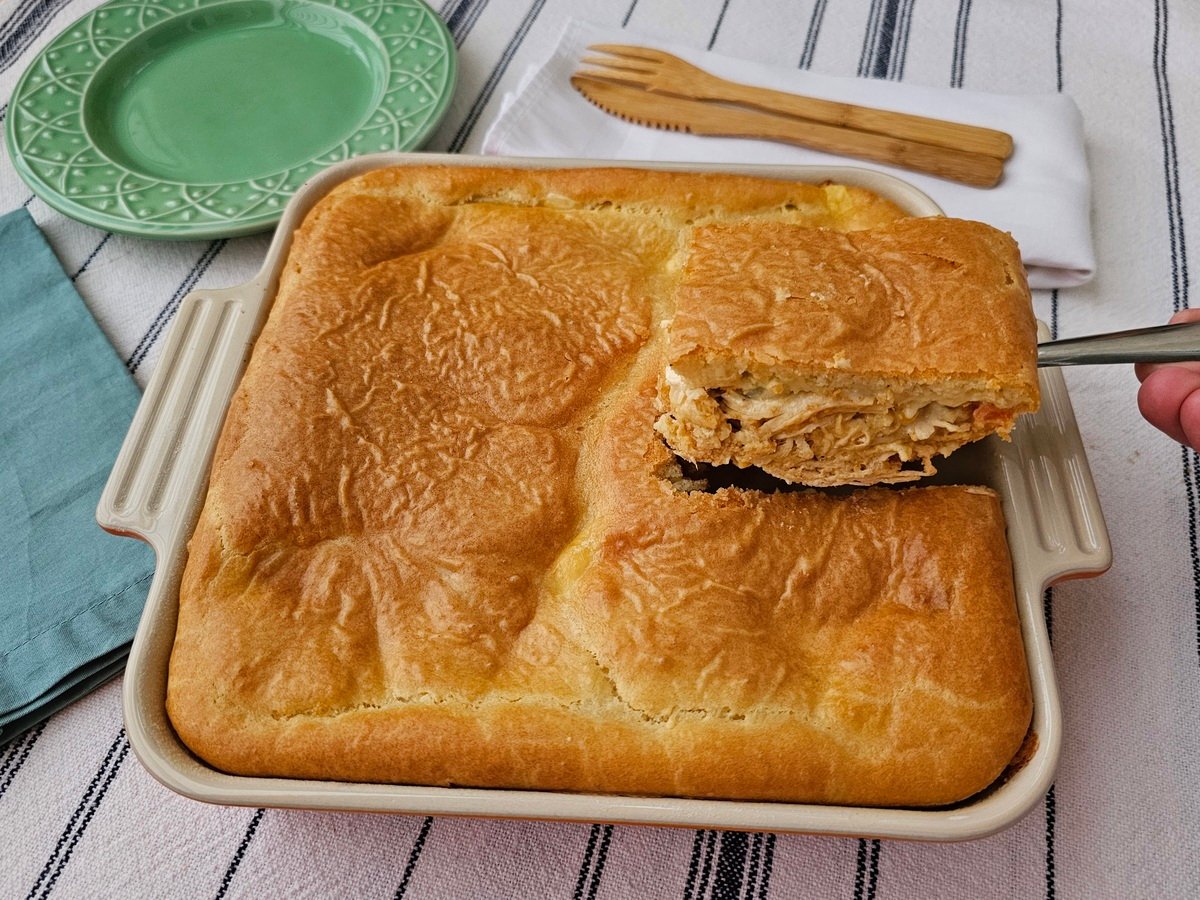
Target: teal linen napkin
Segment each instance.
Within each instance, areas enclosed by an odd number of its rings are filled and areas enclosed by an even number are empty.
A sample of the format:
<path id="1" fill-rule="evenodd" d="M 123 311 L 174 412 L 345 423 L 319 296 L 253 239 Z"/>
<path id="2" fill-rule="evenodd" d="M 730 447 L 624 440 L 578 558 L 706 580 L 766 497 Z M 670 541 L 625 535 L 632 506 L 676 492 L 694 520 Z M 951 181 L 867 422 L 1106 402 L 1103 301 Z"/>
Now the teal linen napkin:
<path id="1" fill-rule="evenodd" d="M 138 389 L 85 306 L 27 211 L 21 210 L 0 217 L 0 524 L 0 744 L 5 742 L 120 672 L 145 599 L 154 564 L 153 551 L 139 542 L 107 535 L 95 522 L 96 504 L 139 399 Z"/>

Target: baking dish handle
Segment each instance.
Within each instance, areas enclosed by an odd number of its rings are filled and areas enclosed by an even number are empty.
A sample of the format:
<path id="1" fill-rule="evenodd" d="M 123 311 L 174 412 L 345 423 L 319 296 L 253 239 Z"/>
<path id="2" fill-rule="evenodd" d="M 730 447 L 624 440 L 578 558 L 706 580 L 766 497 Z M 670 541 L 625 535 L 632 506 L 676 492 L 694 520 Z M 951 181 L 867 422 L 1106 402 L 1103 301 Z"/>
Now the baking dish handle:
<path id="1" fill-rule="evenodd" d="M 1018 516 L 1031 518 L 1027 528 L 1008 530 L 1012 554 L 1028 567 L 1042 587 L 1064 580 L 1102 575 L 1112 564 L 1112 550 L 1099 499 L 1061 370 L 1040 369 L 1041 407 L 1035 414 L 1020 418 L 1011 443 L 989 441 L 997 458 L 994 472 L 1005 484 L 996 486 L 1004 498 L 1010 523 Z M 1039 322 L 1042 340 L 1048 335 L 1045 325 Z"/>
<path id="2" fill-rule="evenodd" d="M 225 290 L 201 290 L 185 296 L 169 331 L 161 357 L 136 412 L 98 504 L 96 521 L 109 532 L 145 539 L 160 555 L 166 548 L 179 547 L 177 530 L 189 526 L 205 487 L 208 465 L 230 398 L 244 368 L 251 344 L 261 325 L 262 290 L 257 281 Z"/>

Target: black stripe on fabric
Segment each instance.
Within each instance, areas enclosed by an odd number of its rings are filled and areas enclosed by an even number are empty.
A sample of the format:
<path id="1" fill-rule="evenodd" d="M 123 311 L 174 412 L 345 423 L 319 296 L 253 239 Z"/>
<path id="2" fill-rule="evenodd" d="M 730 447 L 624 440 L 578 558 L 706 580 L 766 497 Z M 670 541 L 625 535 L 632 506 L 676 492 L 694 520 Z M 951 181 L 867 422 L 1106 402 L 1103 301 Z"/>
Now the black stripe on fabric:
<path id="1" fill-rule="evenodd" d="M 12 32 L 23 24 L 24 17 L 28 15 L 30 8 L 41 4 L 42 0 L 23 0 L 15 11 L 10 15 L 0 27 L 0 42 L 8 37 Z"/>
<path id="2" fill-rule="evenodd" d="M 49 0 L 42 4 L 37 4 L 33 10 L 18 22 L 14 22 L 15 17 L 9 21 L 14 23 L 12 30 L 0 39 L 0 73 L 4 72 L 16 62 L 27 48 L 42 34 L 55 16 L 71 0 Z"/>
<path id="3" fill-rule="evenodd" d="M 1061 93 L 1063 89 L 1062 41 L 1063 27 L 1063 9 L 1062 0 L 1057 0 L 1056 5 L 1056 22 L 1055 45 L 1056 70 L 1057 78 L 1057 91 Z"/>
<path id="4" fill-rule="evenodd" d="M 74 849 L 100 806 L 110 786 L 120 769 L 130 747 L 123 727 L 113 742 L 57 842 L 53 851 L 28 895 L 28 900 L 48 896 L 70 859 Z"/>
<path id="5" fill-rule="evenodd" d="M 427 816 L 423 821 L 410 853 L 400 882 L 394 896 L 394 900 L 402 900 L 408 889 L 412 877 L 433 824 L 432 816 Z"/>
<path id="6" fill-rule="evenodd" d="M 863 900 L 866 876 L 867 856 L 867 841 L 864 839 L 859 839 L 857 843 L 856 864 L 853 896 L 854 900 Z"/>
<path id="7" fill-rule="evenodd" d="M 878 37 L 878 44 L 872 62 L 869 74 L 876 78 L 883 78 L 888 77 L 897 21 L 897 13 L 899 0 L 886 0 L 883 10 L 881 25 L 877 31 Z"/>
<path id="8" fill-rule="evenodd" d="M 0 758 L 0 778 L 3 778 L 8 769 L 11 761 L 15 756 L 25 739 L 25 734 L 20 734 L 4 744 L 2 750 L 2 758 Z"/>
<path id="9" fill-rule="evenodd" d="M 889 72 L 889 78 L 896 80 L 903 80 L 907 54 L 907 50 L 913 15 L 915 0 L 906 0 L 901 11 L 896 33 L 895 46 L 893 52 L 893 62 Z"/>
<path id="10" fill-rule="evenodd" d="M 1175 312 L 1189 308 L 1189 288 L 1185 230 L 1179 181 L 1178 158 L 1167 62 L 1169 30 L 1169 13 L 1166 0 L 1155 0 L 1154 68 L 1162 137 L 1165 186 L 1168 214 L 1172 283 L 1172 305 Z M 1194 622 L 1197 657 L 1200 661 L 1200 543 L 1197 521 L 1198 470 L 1200 463 L 1195 451 L 1182 446 L 1181 457 L 1188 508 L 1189 550 L 1193 581 Z"/>
<path id="11" fill-rule="evenodd" d="M 804 46 L 798 65 L 800 69 L 810 69 L 814 58 L 818 37 L 826 9 L 827 0 L 816 0 L 809 23 Z"/>
<path id="12" fill-rule="evenodd" d="M 33 729 L 10 743 L 3 764 L 0 768 L 0 798 L 4 795 L 25 762 L 45 727 L 44 721 Z"/>
<path id="13" fill-rule="evenodd" d="M 444 21 L 457 47 L 461 47 L 487 4 L 487 0 L 456 0 L 452 6 L 448 6 L 444 14 Z"/>
<path id="14" fill-rule="evenodd" d="M 730 0 L 724 0 L 719 13 L 706 49 L 712 51 L 714 46 L 724 18 L 730 2 Z"/>
<path id="15" fill-rule="evenodd" d="M 717 859 L 712 896 L 714 900 L 736 900 L 741 896 L 743 883 L 746 876 L 749 836 L 743 832 L 725 832 L 722 836 L 719 855 Z"/>
<path id="16" fill-rule="evenodd" d="M 1056 876 L 1055 853 L 1056 823 L 1057 818 L 1055 784 L 1052 783 L 1044 799 L 1045 830 L 1044 834 L 1045 846 L 1044 856 L 1045 892 L 1046 900 L 1056 900 Z M 1044 613 L 1049 641 L 1053 642 L 1053 612 L 1054 588 L 1045 589 L 1043 601 Z M 1056 288 L 1051 295 L 1051 338 L 1056 340 L 1058 332 L 1058 292 Z"/>
<path id="17" fill-rule="evenodd" d="M 971 0 L 960 0 L 956 23 L 950 87 L 962 88 L 964 79 L 966 46 L 971 4 Z"/>
<path id="18" fill-rule="evenodd" d="M 1045 892 L 1046 900 L 1056 900 L 1055 837 L 1056 813 L 1055 792 L 1055 785 L 1051 784 L 1045 799 L 1045 813 L 1046 823 L 1045 836 L 1046 840 L 1045 861 Z"/>
<path id="19" fill-rule="evenodd" d="M 873 60 L 877 38 L 880 9 L 880 0 L 872 0 L 865 32 L 863 45 L 861 49 L 857 72 L 857 76 L 864 77 L 869 74 L 871 61 Z"/>
<path id="20" fill-rule="evenodd" d="M 881 842 L 877 839 L 871 841 L 870 856 L 868 866 L 868 873 L 866 893 L 866 900 L 875 900 L 876 895 L 879 871 L 879 859 L 881 848 Z"/>
<path id="21" fill-rule="evenodd" d="M 8 102 L 5 102 L 0 108 L 0 123 L 4 120 L 7 114 Z"/>
<path id="22" fill-rule="evenodd" d="M 460 22 L 467 13 L 469 8 L 473 5 L 472 0 L 450 0 L 438 13 L 452 35 L 456 34 Z"/>
<path id="23" fill-rule="evenodd" d="M 449 152 L 459 152 L 469 137 L 483 110 L 491 98 L 500 80 L 506 72 L 513 58 L 545 4 L 545 0 L 534 0 L 489 76 L 482 89 L 470 108 L 449 146 Z"/>
<path id="24" fill-rule="evenodd" d="M 632 0 L 631 4 L 624 17 L 621 24 L 622 28 L 627 26 L 634 11 L 637 6 L 638 0 Z"/>
<path id="25" fill-rule="evenodd" d="M 914 0 L 874 0 L 865 30 L 858 71 L 858 76 L 896 80 L 903 78 Z"/>
<path id="26" fill-rule="evenodd" d="M 22 207 L 27 208 L 31 204 L 35 198 L 35 195 L 31 195 L 23 202 Z"/>
<path id="27" fill-rule="evenodd" d="M 697 897 L 704 898 L 708 893 L 711 879 L 713 872 L 714 855 L 721 837 L 721 833 L 715 830 L 709 830 L 706 837 L 705 850 L 697 887 Z"/>
<path id="28" fill-rule="evenodd" d="M 85 272 L 96 257 L 112 237 L 112 233 L 108 231 L 86 258 L 77 271 L 70 277 L 72 281 L 76 280 Z"/>
<path id="29" fill-rule="evenodd" d="M 868 78 L 877 51 L 882 17 L 886 0 L 872 0 L 871 16 L 868 25 L 867 32 L 864 36 L 864 45 L 866 49 L 865 59 L 862 61 L 860 75 Z"/>
<path id="30" fill-rule="evenodd" d="M 248 848 L 258 828 L 265 813 L 265 809 L 259 807 L 253 815 L 245 833 L 235 852 L 234 856 L 227 867 L 215 896 L 215 900 L 221 900 L 225 897 L 236 874 L 239 869 Z"/>
<path id="31" fill-rule="evenodd" d="M 611 825 L 604 825 L 601 840 L 597 853 L 596 859 L 591 878 L 590 886 L 587 895 L 587 900 L 595 900 L 603 874 L 608 851 L 615 827 Z"/>
<path id="32" fill-rule="evenodd" d="M 0 759 L 0 778 L 4 777 L 11 763 L 17 756 L 27 737 L 27 734 L 20 734 L 5 743 L 2 748 L 2 759 Z"/>
<path id="33" fill-rule="evenodd" d="M 1188 307 L 1188 269 L 1179 180 L 1178 158 L 1173 117 L 1173 109 L 1167 65 L 1169 27 L 1169 15 L 1166 0 L 1156 0 L 1155 38 L 1154 43 L 1154 68 L 1160 117 L 1160 128 L 1162 135 L 1172 270 L 1173 304 L 1175 312 Z"/>
<path id="34" fill-rule="evenodd" d="M 776 836 L 773 832 L 766 835 L 766 843 L 763 862 L 762 876 L 759 885 L 758 896 L 759 900 L 766 900 L 768 894 L 773 865 L 773 859 L 776 840 Z"/>
<path id="35" fill-rule="evenodd" d="M 1044 799 L 1045 830 L 1044 834 L 1045 846 L 1044 856 L 1045 894 L 1046 900 L 1056 900 L 1056 877 L 1055 848 L 1057 811 L 1056 806 L 1056 785 L 1052 783 Z M 1048 588 L 1045 593 L 1044 604 L 1048 635 L 1053 641 L 1053 588 Z"/>
<path id="36" fill-rule="evenodd" d="M 127 360 L 126 365 L 131 374 L 136 372 L 162 333 L 165 327 L 173 317 L 184 296 L 192 289 L 227 243 L 227 239 L 220 239 L 210 243 L 169 299 L 159 312 Z"/>
<path id="37" fill-rule="evenodd" d="M 685 900 L 692 900 L 695 896 L 694 890 L 699 868 L 700 855 L 706 832 L 702 829 L 695 832 L 693 844 L 683 896 Z"/>
<path id="38" fill-rule="evenodd" d="M 596 846 L 600 834 L 601 826 L 597 824 L 593 824 L 590 829 L 583 859 L 580 865 L 574 892 L 573 893 L 573 900 L 582 900 L 588 877 L 591 870 Z"/>
<path id="39" fill-rule="evenodd" d="M 1197 474 L 1200 469 L 1200 459 L 1194 451 L 1182 446 L 1182 459 L 1188 508 L 1188 528 L 1194 589 L 1194 596 L 1196 627 L 1196 642 L 1198 658 L 1200 658 L 1200 553 L 1198 549 L 1197 502 Z"/>
<path id="40" fill-rule="evenodd" d="M 752 900 L 759 872 L 760 860 L 764 836 L 762 832 L 752 834 L 752 840 L 744 896 L 745 900 Z"/>

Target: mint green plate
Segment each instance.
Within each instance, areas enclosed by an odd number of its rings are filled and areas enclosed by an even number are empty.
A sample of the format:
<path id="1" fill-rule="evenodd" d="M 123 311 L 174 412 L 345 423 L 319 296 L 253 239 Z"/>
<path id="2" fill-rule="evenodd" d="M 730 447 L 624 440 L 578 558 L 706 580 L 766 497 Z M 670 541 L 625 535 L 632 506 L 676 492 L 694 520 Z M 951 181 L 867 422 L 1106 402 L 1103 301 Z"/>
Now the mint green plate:
<path id="1" fill-rule="evenodd" d="M 5 137 L 16 169 L 38 197 L 66 215 L 107 230 L 153 238 L 193 239 L 237 236 L 264 230 L 276 224 L 289 197 L 307 178 L 328 165 L 365 153 L 414 149 L 432 132 L 448 107 L 456 75 L 454 46 L 442 21 L 421 0 L 110 0 L 72 24 L 36 57 L 20 79 L 9 104 Z"/>

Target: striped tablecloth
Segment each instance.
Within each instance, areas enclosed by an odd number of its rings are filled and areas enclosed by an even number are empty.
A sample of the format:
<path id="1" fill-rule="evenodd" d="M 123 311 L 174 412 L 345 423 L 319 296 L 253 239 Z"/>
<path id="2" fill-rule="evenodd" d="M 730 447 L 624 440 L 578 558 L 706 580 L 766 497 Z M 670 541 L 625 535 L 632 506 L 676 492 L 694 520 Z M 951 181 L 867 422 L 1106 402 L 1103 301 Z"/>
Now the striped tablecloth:
<path id="1" fill-rule="evenodd" d="M 1198 459 L 1150 429 L 1137 415 L 1129 369 L 1071 370 L 1068 380 L 1111 529 L 1117 563 L 1107 577 L 1055 587 L 1046 597 L 1065 709 L 1066 738 L 1057 782 L 1040 807 L 1014 828 L 991 838 L 958 846 L 597 825 L 330 814 L 207 807 L 173 795 L 149 778 L 130 753 L 121 720 L 118 683 L 111 683 L 0 750 L 0 896 L 54 896 L 767 897 L 1196 897 L 1200 880 L 1200 549 L 1197 534 Z M 1098 275 L 1088 286 L 1036 295 L 1037 311 L 1063 336 L 1156 323 L 1189 304 L 1200 189 L 1195 149 L 1200 143 L 1200 6 L 1180 0 L 1009 0 L 842 0 L 446 0 L 439 8 L 460 50 L 461 76 L 455 102 L 428 149 L 472 152 L 523 70 L 548 55 L 568 16 L 655 33 L 692 46 L 830 73 L 1011 93 L 1067 90 L 1083 110 L 1093 176 Z M 66 219 L 31 197 L 6 158 L 0 166 L 0 211 L 27 206 L 139 383 L 153 371 L 164 329 L 189 289 L 242 282 L 255 270 L 266 249 L 266 237 L 193 243 L 152 243 L 101 232 Z M 0 9 L 0 103 L 34 52 L 96 0 L 7 0 Z"/>

